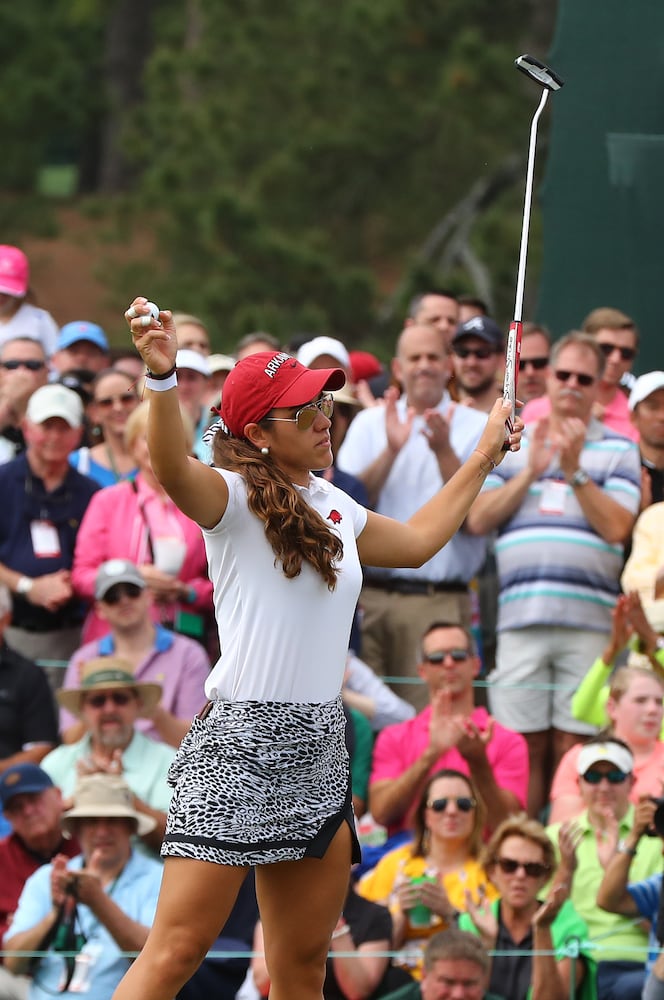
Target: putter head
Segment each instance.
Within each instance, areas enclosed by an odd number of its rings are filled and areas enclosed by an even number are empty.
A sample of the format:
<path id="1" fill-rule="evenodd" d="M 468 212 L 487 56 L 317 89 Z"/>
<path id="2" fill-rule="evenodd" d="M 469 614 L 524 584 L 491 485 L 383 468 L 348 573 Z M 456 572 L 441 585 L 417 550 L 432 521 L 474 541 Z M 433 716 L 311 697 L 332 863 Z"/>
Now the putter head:
<path id="1" fill-rule="evenodd" d="M 534 57 L 528 54 L 523 54 L 516 58 L 515 65 L 518 69 L 541 86 L 551 91 L 558 91 L 563 85 L 564 81 L 549 67 Z"/>

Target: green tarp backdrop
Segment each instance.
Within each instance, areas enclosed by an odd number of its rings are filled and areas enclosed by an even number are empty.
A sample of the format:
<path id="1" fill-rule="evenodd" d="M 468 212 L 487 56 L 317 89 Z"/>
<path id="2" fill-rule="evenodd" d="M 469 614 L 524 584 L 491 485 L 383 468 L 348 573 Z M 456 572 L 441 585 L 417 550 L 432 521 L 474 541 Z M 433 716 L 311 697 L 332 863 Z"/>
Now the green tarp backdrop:
<path id="1" fill-rule="evenodd" d="M 550 143 L 543 185 L 540 194 L 543 216 L 543 256 L 537 315 L 558 336 L 579 325 L 591 309 L 602 304 L 618 308 L 635 318 L 643 338 L 635 372 L 664 367 L 664 124 L 664 1 L 652 0 L 560 0 L 556 35 L 548 60 L 565 81 L 564 89 L 552 96 L 548 106 L 551 116 Z"/>

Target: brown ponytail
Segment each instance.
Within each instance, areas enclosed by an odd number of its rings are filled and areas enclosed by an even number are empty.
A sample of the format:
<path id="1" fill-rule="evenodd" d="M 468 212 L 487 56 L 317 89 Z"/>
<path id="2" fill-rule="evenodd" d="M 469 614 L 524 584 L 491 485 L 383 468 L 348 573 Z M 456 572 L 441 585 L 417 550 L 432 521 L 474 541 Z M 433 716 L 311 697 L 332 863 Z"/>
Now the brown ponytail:
<path id="1" fill-rule="evenodd" d="M 280 561 L 286 578 L 292 579 L 299 575 L 304 561 L 308 562 L 315 571 L 322 576 L 330 590 L 335 590 L 338 573 L 338 563 L 343 553 L 343 544 L 340 538 L 328 528 L 321 516 L 302 499 L 298 492 L 272 460 L 261 454 L 250 442 L 230 437 L 219 428 L 214 438 L 213 449 L 214 465 L 239 473 L 246 480 L 249 509 L 264 523 L 266 537 L 275 554 L 275 562 Z"/>

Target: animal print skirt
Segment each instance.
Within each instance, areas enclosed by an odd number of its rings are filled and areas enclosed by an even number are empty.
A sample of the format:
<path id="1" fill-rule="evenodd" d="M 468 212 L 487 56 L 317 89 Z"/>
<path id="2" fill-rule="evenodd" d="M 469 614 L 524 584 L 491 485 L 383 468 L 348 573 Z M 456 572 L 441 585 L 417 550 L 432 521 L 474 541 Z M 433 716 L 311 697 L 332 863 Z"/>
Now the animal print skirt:
<path id="1" fill-rule="evenodd" d="M 229 702 L 215 701 L 207 713 L 195 718 L 169 770 L 168 781 L 174 788 L 161 855 L 185 857 L 228 865 L 249 866 L 323 855 L 343 821 L 349 824 L 353 839 L 353 862 L 359 861 L 359 846 L 356 838 L 352 807 L 348 755 L 345 743 L 345 719 L 340 698 L 328 703 Z"/>

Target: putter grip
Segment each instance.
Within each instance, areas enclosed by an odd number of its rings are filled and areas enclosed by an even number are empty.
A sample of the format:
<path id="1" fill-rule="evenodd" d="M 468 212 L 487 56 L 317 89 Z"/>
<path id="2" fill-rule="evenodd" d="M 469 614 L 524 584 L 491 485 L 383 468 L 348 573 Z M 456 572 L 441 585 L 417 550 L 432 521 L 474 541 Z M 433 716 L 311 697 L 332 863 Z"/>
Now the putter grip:
<path id="1" fill-rule="evenodd" d="M 513 320 L 510 325 L 506 350 L 503 389 L 503 398 L 511 404 L 511 417 L 505 422 L 509 432 L 513 431 L 516 406 L 516 395 L 522 334 L 522 321 Z"/>

